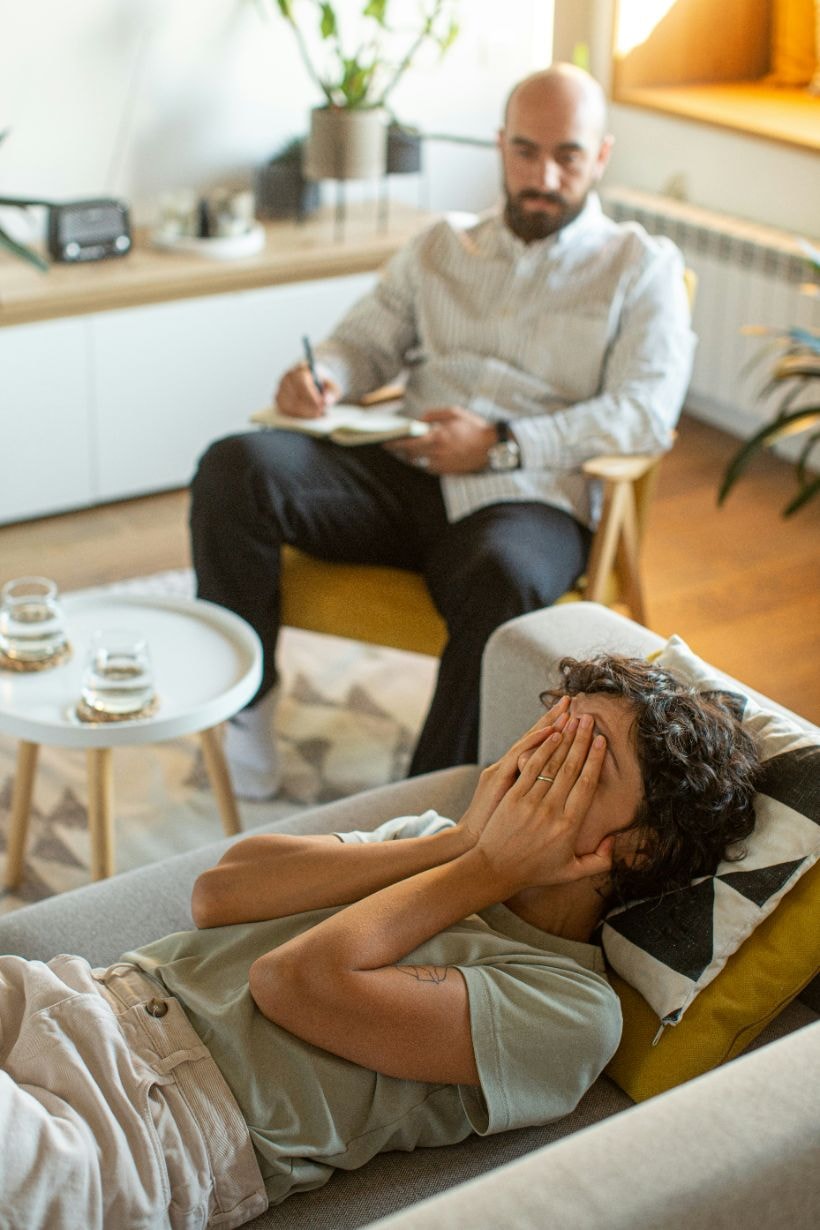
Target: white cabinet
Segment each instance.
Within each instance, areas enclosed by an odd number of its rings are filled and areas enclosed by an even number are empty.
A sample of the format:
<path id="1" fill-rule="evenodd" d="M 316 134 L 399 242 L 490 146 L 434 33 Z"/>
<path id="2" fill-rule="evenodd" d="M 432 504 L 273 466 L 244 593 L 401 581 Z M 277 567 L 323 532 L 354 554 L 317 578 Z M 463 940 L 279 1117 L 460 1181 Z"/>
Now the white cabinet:
<path id="1" fill-rule="evenodd" d="M 12 521 L 89 503 L 93 485 L 91 412 L 90 318 L 75 318 L 0 329 L 0 522 Z"/>
<path id="2" fill-rule="evenodd" d="M 318 341 L 348 307 L 374 283 L 375 273 L 362 274 L 184 299 L 37 324 L 13 326 L 0 330 L 0 410 L 4 427 L 0 465 L 0 521 L 11 521 L 188 484 L 200 452 L 216 437 L 246 428 L 251 413 L 269 403 L 280 373 L 300 356 L 302 334 Z"/>

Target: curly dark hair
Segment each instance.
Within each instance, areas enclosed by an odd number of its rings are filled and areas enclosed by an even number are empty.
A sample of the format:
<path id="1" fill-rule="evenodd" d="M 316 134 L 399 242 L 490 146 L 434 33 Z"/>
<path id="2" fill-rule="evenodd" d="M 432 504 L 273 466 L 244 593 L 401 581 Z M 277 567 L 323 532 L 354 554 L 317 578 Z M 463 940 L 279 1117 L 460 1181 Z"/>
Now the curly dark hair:
<path id="1" fill-rule="evenodd" d="M 656 896 L 684 885 L 696 877 L 713 874 L 720 860 L 742 858 L 746 852 L 742 844 L 755 827 L 753 804 L 760 764 L 755 742 L 741 725 L 736 710 L 737 698 L 722 692 L 700 692 L 645 660 L 615 655 L 603 655 L 583 661 L 565 657 L 560 664 L 564 687 L 541 694 L 545 703 L 565 694 L 602 693 L 627 699 L 636 711 L 633 734 L 645 794 L 632 827 L 639 833 L 638 856 L 631 867 L 616 857 L 612 875 L 612 893 L 622 901 Z"/>

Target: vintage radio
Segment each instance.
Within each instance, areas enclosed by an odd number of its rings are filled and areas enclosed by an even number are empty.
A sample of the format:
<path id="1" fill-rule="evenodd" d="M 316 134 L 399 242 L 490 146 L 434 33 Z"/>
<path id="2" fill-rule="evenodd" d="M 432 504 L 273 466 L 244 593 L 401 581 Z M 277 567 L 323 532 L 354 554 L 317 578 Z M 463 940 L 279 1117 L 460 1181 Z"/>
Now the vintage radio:
<path id="1" fill-rule="evenodd" d="M 101 198 L 50 204 L 49 208 L 47 241 L 49 253 L 54 260 L 69 263 L 98 260 L 127 255 L 132 245 L 128 207 L 121 201 L 109 198 Z"/>

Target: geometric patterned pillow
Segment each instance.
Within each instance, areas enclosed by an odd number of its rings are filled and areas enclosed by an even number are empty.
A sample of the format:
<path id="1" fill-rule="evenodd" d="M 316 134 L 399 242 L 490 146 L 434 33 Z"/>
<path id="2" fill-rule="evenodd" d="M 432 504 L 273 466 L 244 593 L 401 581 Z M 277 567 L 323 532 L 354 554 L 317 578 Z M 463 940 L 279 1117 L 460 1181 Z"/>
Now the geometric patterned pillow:
<path id="1" fill-rule="evenodd" d="M 757 742 L 764 766 L 755 806 L 756 826 L 745 843 L 746 855 L 739 861 L 722 861 L 714 875 L 695 879 L 689 886 L 658 898 L 631 903 L 610 912 L 603 925 L 602 942 L 609 965 L 649 1003 L 663 1026 L 677 1024 L 698 995 L 714 980 L 740 946 L 749 942 L 755 930 L 820 857 L 820 739 L 784 716 L 764 709 L 695 655 L 677 636 L 652 661 L 701 691 L 719 691 L 727 698 Z M 805 979 L 791 991 L 796 995 L 817 970 L 820 927 L 817 916 L 806 919 L 805 941 L 806 961 Z M 737 1008 L 742 1018 L 742 994 Z"/>

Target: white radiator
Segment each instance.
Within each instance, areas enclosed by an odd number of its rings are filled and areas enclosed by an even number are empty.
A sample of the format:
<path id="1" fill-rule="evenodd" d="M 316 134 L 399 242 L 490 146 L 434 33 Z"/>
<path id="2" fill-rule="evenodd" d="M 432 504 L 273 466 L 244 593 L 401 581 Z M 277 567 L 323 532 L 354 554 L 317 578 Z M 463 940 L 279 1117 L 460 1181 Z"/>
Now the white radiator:
<path id="1" fill-rule="evenodd" d="M 602 194 L 605 211 L 618 221 L 637 220 L 649 233 L 667 235 L 677 244 L 698 279 L 692 324 L 699 340 L 687 405 L 695 414 L 736 435 L 747 436 L 770 415 L 772 399 L 762 402 L 757 398 L 768 377 L 765 360 L 745 376 L 742 369 L 760 350 L 766 339 L 740 334 L 744 325 L 820 328 L 820 296 L 801 293 L 800 286 L 809 278 L 809 265 L 794 235 L 698 207 L 673 199 L 615 186 Z"/>

